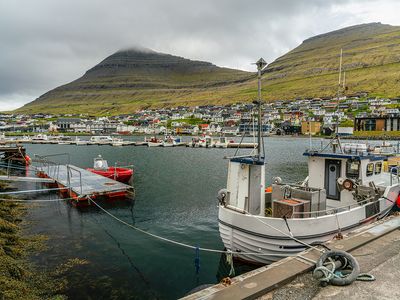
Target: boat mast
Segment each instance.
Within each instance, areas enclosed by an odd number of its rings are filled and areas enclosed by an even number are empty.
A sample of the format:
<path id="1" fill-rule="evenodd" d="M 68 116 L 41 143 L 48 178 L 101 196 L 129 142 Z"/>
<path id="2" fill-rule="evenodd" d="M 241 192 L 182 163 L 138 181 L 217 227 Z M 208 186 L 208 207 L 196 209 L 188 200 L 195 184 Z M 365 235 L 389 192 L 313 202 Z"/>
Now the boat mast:
<path id="1" fill-rule="evenodd" d="M 257 68 L 258 72 L 258 97 L 257 101 L 252 102 L 258 105 L 258 131 L 257 144 L 258 142 L 257 151 L 258 149 L 257 154 L 258 160 L 261 160 L 261 152 L 262 140 L 261 136 L 262 132 L 262 123 L 261 112 L 262 114 L 261 107 L 262 102 L 261 97 L 261 72 L 267 65 L 266 61 L 262 58 L 260 58 L 256 63 Z"/>
<path id="2" fill-rule="evenodd" d="M 337 119 L 336 126 L 336 134 L 338 134 L 339 120 L 339 107 L 340 99 L 339 101 L 340 95 L 341 83 L 342 65 L 342 58 L 343 50 L 341 47 L 340 54 L 339 72 L 338 84 L 337 97 L 336 119 Z"/>

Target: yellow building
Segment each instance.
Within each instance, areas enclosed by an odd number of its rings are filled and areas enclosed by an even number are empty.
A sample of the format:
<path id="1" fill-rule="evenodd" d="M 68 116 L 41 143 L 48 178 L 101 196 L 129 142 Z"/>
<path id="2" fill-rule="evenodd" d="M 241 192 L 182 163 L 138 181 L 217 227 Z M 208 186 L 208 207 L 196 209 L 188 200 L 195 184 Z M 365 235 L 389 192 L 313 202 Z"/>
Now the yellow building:
<path id="1" fill-rule="evenodd" d="M 321 122 L 315 121 L 302 121 L 301 124 L 301 133 L 304 135 L 310 135 L 308 134 L 315 135 L 321 132 Z"/>

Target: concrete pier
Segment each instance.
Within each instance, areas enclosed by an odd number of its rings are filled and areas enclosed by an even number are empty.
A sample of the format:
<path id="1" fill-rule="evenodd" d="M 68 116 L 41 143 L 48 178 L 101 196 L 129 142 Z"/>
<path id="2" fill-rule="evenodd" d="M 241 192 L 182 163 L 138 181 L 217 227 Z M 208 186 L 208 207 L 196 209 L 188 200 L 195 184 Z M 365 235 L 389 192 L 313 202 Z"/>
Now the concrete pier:
<path id="1" fill-rule="evenodd" d="M 285 299 L 289 300 L 308 299 L 322 300 L 331 299 L 333 300 L 342 299 L 356 300 L 361 299 L 400 299 L 400 289 L 396 288 L 400 273 L 400 230 L 397 229 L 350 252 L 356 258 L 360 265 L 362 273 L 368 273 L 376 276 L 376 281 L 370 282 L 355 281 L 349 286 L 342 287 L 329 285 L 323 288 L 319 286 L 319 283 L 313 278 L 310 272 L 302 275 L 291 282 L 258 298 L 261 300 L 278 300 Z"/>

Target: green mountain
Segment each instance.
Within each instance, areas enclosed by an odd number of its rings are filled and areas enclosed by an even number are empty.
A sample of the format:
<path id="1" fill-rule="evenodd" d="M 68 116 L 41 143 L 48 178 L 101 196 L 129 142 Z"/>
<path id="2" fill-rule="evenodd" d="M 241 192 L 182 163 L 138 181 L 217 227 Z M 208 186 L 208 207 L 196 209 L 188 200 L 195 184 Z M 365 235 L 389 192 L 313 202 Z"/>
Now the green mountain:
<path id="1" fill-rule="evenodd" d="M 208 62 L 196 61 L 141 48 L 117 51 L 89 70 L 80 78 L 72 82 L 49 91 L 34 101 L 22 107 L 19 111 L 30 112 L 42 111 L 49 112 L 88 112 L 101 114 L 108 113 L 116 113 L 132 111 L 140 107 L 161 106 L 170 106 L 181 102 L 183 98 L 191 100 L 193 94 L 214 89 L 222 86 L 233 85 L 245 81 L 255 75 L 244 71 L 218 67 Z"/>
<path id="2" fill-rule="evenodd" d="M 400 96 L 400 88 L 399 84 L 400 74 L 400 27 L 387 25 L 379 23 L 371 23 L 348 27 L 307 39 L 302 44 L 276 60 L 267 69 L 264 77 L 269 88 L 270 99 L 304 97 L 333 96 L 337 92 L 340 51 L 343 50 L 343 67 L 349 94 L 361 91 L 366 91 L 373 95 L 393 97 Z"/>
<path id="3" fill-rule="evenodd" d="M 145 49 L 132 49 L 116 52 L 85 73 L 81 78 L 50 91 L 17 111 L 24 112 L 88 112 L 100 114 L 108 113 L 113 114 L 131 112 L 144 107 L 164 107 L 180 105 L 223 104 L 235 102 L 252 101 L 256 96 L 256 77 L 254 73 L 218 67 L 210 63 L 191 60 L 171 55 L 159 53 Z M 265 70 L 263 76 L 263 95 L 266 100 L 289 99 L 308 97 L 325 97 L 334 96 L 337 90 L 340 49 L 343 49 L 343 69 L 346 74 L 347 93 L 366 91 L 373 95 L 393 97 L 400 96 L 400 27 L 374 23 L 369 23 L 345 28 L 310 38 L 294 49 L 272 62 Z"/>

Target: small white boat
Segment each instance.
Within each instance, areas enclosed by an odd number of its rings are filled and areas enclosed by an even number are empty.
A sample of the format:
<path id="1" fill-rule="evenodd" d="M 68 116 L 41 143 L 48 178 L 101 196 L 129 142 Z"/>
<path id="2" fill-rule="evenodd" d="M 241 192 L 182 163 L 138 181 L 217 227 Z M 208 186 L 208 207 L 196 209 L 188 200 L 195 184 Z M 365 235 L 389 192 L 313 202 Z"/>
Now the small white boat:
<path id="1" fill-rule="evenodd" d="M 215 145 L 216 148 L 227 148 L 229 143 L 230 143 L 228 139 L 225 137 L 219 137 L 217 141 L 216 141 L 214 145 Z"/>
<path id="2" fill-rule="evenodd" d="M 48 140 L 48 136 L 45 134 L 39 134 L 34 136 L 30 139 L 33 141 L 46 141 Z"/>
<path id="3" fill-rule="evenodd" d="M 193 137 L 189 143 L 188 142 L 186 146 L 189 147 L 199 147 L 199 145 L 200 139 L 197 137 Z"/>
<path id="4" fill-rule="evenodd" d="M 147 142 L 148 147 L 158 147 L 162 146 L 162 140 L 159 139 L 153 136 L 153 137 L 150 138 Z"/>
<path id="5" fill-rule="evenodd" d="M 215 144 L 213 140 L 210 136 L 206 135 L 206 136 L 200 138 L 199 143 L 199 147 L 209 148 L 214 147 L 214 143 Z"/>
<path id="6" fill-rule="evenodd" d="M 88 141 L 86 140 L 82 140 L 78 137 L 76 136 L 74 141 L 72 142 L 76 145 L 80 145 L 78 146 L 87 145 L 88 143 Z"/>
<path id="7" fill-rule="evenodd" d="M 112 142 L 112 146 L 119 147 L 124 145 L 124 140 L 120 138 L 113 138 Z"/>
<path id="8" fill-rule="evenodd" d="M 394 156 L 398 154 L 398 144 L 397 147 L 396 147 L 389 143 L 385 141 L 382 141 L 384 142 L 380 145 L 375 146 L 372 151 L 375 154 L 386 156 Z"/>
<path id="9" fill-rule="evenodd" d="M 103 145 L 112 144 L 113 140 L 110 136 L 92 136 L 89 141 L 93 144 L 98 144 Z"/>
<path id="10" fill-rule="evenodd" d="M 74 143 L 71 137 L 67 136 L 59 136 L 58 140 L 58 144 L 61 145 L 68 145 Z"/>
<path id="11" fill-rule="evenodd" d="M 27 143 L 31 142 L 31 137 L 27 136 L 23 135 L 25 136 L 19 137 L 18 137 L 14 140 L 18 143 Z"/>
<path id="12" fill-rule="evenodd" d="M 177 144 L 176 139 L 171 135 L 167 135 L 162 142 L 162 146 L 165 147 L 175 147 Z"/>

